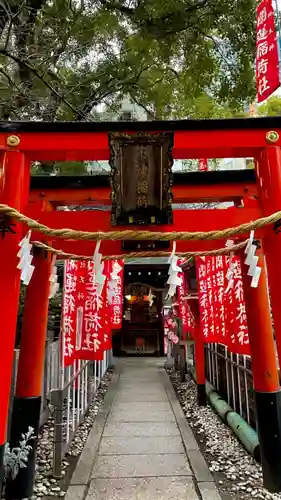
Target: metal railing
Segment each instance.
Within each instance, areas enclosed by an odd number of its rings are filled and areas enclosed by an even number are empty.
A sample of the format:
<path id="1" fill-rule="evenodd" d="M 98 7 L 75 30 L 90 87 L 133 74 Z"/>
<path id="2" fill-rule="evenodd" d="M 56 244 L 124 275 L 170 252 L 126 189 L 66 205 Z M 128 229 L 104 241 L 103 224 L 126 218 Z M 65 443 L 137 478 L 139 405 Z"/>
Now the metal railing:
<path id="1" fill-rule="evenodd" d="M 254 405 L 253 379 L 252 375 L 251 358 L 247 356 L 230 353 L 226 346 L 219 344 L 207 344 L 205 348 L 205 361 L 206 377 L 219 393 L 238 414 L 254 428 L 256 427 L 255 410 Z"/>
<path id="2" fill-rule="evenodd" d="M 59 341 L 55 341 L 53 342 L 47 342 L 45 352 L 44 373 L 42 389 L 42 400 L 40 424 L 42 426 L 47 420 L 49 416 L 48 404 L 48 400 L 50 396 L 50 391 L 55 388 L 59 387 L 60 367 L 60 348 Z M 15 348 L 14 353 L 13 368 L 10 394 L 9 417 L 9 421 L 8 430 L 10 427 L 13 397 L 15 392 L 19 355 L 20 350 Z"/>
<path id="3" fill-rule="evenodd" d="M 112 361 L 110 351 L 105 351 L 103 361 L 88 362 L 90 361 L 78 361 L 72 366 L 60 370 L 60 344 L 58 340 L 46 343 L 44 374 L 42 389 L 42 402 L 40 423 L 41 427 L 50 418 L 49 400 L 54 407 L 54 421 L 55 427 L 54 431 L 53 456 L 53 472 L 56 477 L 61 477 L 61 467 L 63 458 L 71 443 L 74 434 L 84 418 L 99 386 L 103 377 Z M 12 399 L 15 391 L 15 387 L 19 355 L 19 348 L 14 351 L 14 360 L 11 391 L 10 415 L 9 422 L 11 421 Z"/>
<path id="4" fill-rule="evenodd" d="M 110 356 L 108 351 L 105 351 L 103 360 L 91 362 L 87 361 L 78 361 L 72 366 L 65 369 L 61 379 L 61 388 L 51 390 L 51 401 L 54 407 L 54 436 L 53 459 L 53 471 L 54 477 L 61 477 L 62 469 L 62 461 L 71 443 L 76 430 L 84 418 L 86 414 L 103 377 L 108 369 L 110 362 Z"/>
<path id="5" fill-rule="evenodd" d="M 251 359 L 249 356 L 239 355 L 232 354 L 225 345 L 218 344 L 207 344 L 205 347 L 205 372 L 206 378 L 214 387 L 218 393 L 244 420 L 248 422 L 250 426 L 256 429 L 256 423 L 254 397 L 253 382 Z M 194 349 L 194 345 L 189 345 L 187 351 L 187 361 L 195 366 Z"/>

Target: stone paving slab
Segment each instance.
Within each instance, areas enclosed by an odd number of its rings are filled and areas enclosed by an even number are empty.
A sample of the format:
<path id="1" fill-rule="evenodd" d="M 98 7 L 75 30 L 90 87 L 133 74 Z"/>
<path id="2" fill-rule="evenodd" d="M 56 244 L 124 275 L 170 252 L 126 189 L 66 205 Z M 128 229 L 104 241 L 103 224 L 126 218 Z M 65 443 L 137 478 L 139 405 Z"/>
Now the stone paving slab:
<path id="1" fill-rule="evenodd" d="M 92 481 L 88 493 L 87 500 L 199 500 L 191 479 L 187 477 L 170 477 L 168 478 L 136 478 L 114 479 L 96 479 Z"/>
<path id="2" fill-rule="evenodd" d="M 202 497 L 202 500 L 221 500 L 221 497 L 216 487 L 214 482 L 204 482 L 202 483 L 198 483 L 198 488 Z"/>
<path id="3" fill-rule="evenodd" d="M 137 437 L 132 437 L 109 437 L 103 437 L 100 444 L 99 453 L 101 455 L 130 455 L 161 454 L 173 454 L 184 453 L 183 445 L 180 437 L 175 436 L 155 437 L 153 439 L 150 437 Z"/>
<path id="4" fill-rule="evenodd" d="M 185 454 L 163 454 L 161 455 L 122 455 L 106 456 L 102 455 L 98 456 L 95 462 L 92 474 L 92 478 L 107 478 L 146 477 L 158 477 L 162 476 L 166 477 L 171 476 L 191 476 L 192 474 Z"/>
<path id="5" fill-rule="evenodd" d="M 137 378 L 147 379 L 151 377 L 156 378 L 158 377 L 158 374 L 155 368 L 151 368 L 141 369 L 131 369 L 131 368 L 123 371 L 120 375 L 120 379 L 132 377 Z"/>
<path id="6" fill-rule="evenodd" d="M 138 423 L 112 422 L 111 424 L 107 423 L 104 429 L 103 436 L 107 437 L 122 436 L 126 437 L 135 436 L 145 436 L 149 437 L 166 436 L 179 436 L 179 430 L 175 422 L 152 422 L 147 423 L 145 422 Z"/>
<path id="7" fill-rule="evenodd" d="M 167 396 L 165 391 L 159 391 L 156 393 L 149 393 L 145 392 L 141 394 L 140 393 L 136 393 L 132 391 L 128 392 L 118 391 L 120 392 L 116 392 L 116 393 L 113 404 L 124 402 L 167 402 Z"/>
<path id="8" fill-rule="evenodd" d="M 120 373 L 120 380 L 125 379 L 131 378 L 131 380 L 133 376 L 134 379 L 142 379 L 147 380 L 151 378 L 153 378 L 157 379 L 159 376 L 158 372 L 155 370 L 157 369 L 149 368 L 144 369 L 134 369 L 136 370 L 130 369 L 126 370 Z"/>
<path id="9" fill-rule="evenodd" d="M 118 390 L 128 390 L 133 390 L 137 393 L 140 389 L 142 391 L 148 389 L 151 391 L 154 390 L 155 392 L 159 391 L 163 391 L 163 385 L 159 382 L 150 381 L 142 382 L 132 382 L 132 381 L 128 379 L 129 380 L 120 381 L 118 385 Z"/>
<path id="10" fill-rule="evenodd" d="M 108 419 L 108 424 L 114 421 L 121 422 L 175 422 L 175 417 L 171 409 L 166 411 L 152 410 L 131 410 L 125 411 L 117 409 L 112 409 Z"/>
<path id="11" fill-rule="evenodd" d="M 134 395 L 138 394 L 145 395 L 153 394 L 158 395 L 165 395 L 165 400 L 167 400 L 167 396 L 164 388 L 160 386 L 160 385 L 156 387 L 150 384 L 141 384 L 143 385 L 135 386 L 123 386 L 123 387 L 119 385 L 116 391 L 116 395 L 121 394 L 130 395 L 133 399 Z"/>
<path id="12" fill-rule="evenodd" d="M 141 371 L 127 371 L 120 375 L 120 376 L 119 380 L 122 381 L 133 380 L 137 382 L 146 382 L 150 380 L 159 381 L 159 374 L 154 370 L 148 371 L 144 375 L 144 370 L 139 370 Z"/>
<path id="13" fill-rule="evenodd" d="M 83 485 L 70 485 L 67 491 L 65 498 L 65 500 L 81 500 L 84 498 L 85 490 L 85 486 Z"/>
<path id="14" fill-rule="evenodd" d="M 133 385 L 138 384 L 136 385 L 143 384 L 152 383 L 157 384 L 161 384 L 161 380 L 158 374 L 156 377 L 155 375 L 145 376 L 137 376 L 133 374 L 130 375 L 128 375 L 119 378 L 119 383 L 122 384 L 128 384 Z"/>
<path id="15" fill-rule="evenodd" d="M 134 401 L 120 402 L 119 400 L 115 400 L 113 403 L 112 407 L 112 411 L 142 411 L 146 410 L 161 411 L 171 411 L 171 406 L 169 402 L 167 401 L 163 401 L 157 402 L 159 401 L 133 402 Z"/>

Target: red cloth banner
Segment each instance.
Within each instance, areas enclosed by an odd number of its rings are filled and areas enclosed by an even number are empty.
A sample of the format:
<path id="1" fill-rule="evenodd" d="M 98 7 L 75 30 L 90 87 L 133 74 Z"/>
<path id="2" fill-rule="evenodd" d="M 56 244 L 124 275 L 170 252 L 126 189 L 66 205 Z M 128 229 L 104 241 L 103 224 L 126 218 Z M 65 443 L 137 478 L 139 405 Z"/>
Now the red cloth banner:
<path id="1" fill-rule="evenodd" d="M 106 311 L 105 312 L 106 305 L 105 296 L 98 297 L 95 284 L 94 265 L 92 261 L 78 261 L 70 260 L 65 262 L 65 270 L 63 300 L 62 329 L 62 344 L 63 360 L 64 366 L 68 366 L 72 364 L 75 359 L 91 360 L 103 360 L 103 351 L 111 346 L 110 342 L 104 342 L 105 331 L 109 335 L 105 321 Z"/>
<path id="2" fill-rule="evenodd" d="M 247 320 L 242 278 L 241 265 L 239 257 L 234 256 L 232 260 L 233 278 L 234 284 L 232 288 L 226 292 L 226 300 L 228 307 L 227 306 L 226 316 L 228 336 L 228 347 L 231 352 L 238 354 L 250 355 L 250 347 L 249 342 Z M 230 258 L 225 258 L 225 265 L 226 273 L 229 266 Z"/>
<path id="3" fill-rule="evenodd" d="M 188 322 L 187 299 L 185 298 L 186 294 L 185 289 L 185 281 L 184 272 L 180 272 L 182 273 L 178 273 L 178 275 L 181 279 L 181 284 L 177 288 L 178 313 L 178 314 L 182 324 L 182 340 L 186 340 L 186 338 L 188 331 Z M 179 266 L 180 266 L 187 260 L 185 259 L 178 259 L 177 264 Z"/>
<path id="4" fill-rule="evenodd" d="M 185 279 L 185 275 L 183 272 L 178 274 L 182 280 L 181 285 L 177 287 L 177 294 L 179 317 L 182 321 L 183 333 L 183 340 L 187 340 L 187 336 L 194 339 L 195 329 L 195 319 L 190 306 L 188 302 L 187 296 L 188 292 L 188 285 Z M 185 259 L 178 259 L 177 265 L 180 266 L 187 260 Z"/>
<path id="5" fill-rule="evenodd" d="M 117 269 L 119 269 L 118 273 L 118 277 L 117 284 L 115 288 L 115 293 L 112 299 L 111 314 L 112 330 L 117 330 L 122 328 L 123 306 L 123 290 L 124 268 L 124 261 L 120 260 L 116 260 L 116 261 L 112 261 L 112 270 L 114 263 L 118 265 Z"/>
<path id="6" fill-rule="evenodd" d="M 208 293 L 208 342 L 217 342 L 215 327 L 215 313 L 216 295 L 216 291 L 214 287 L 213 275 L 214 273 L 214 258 L 209 256 L 205 257 L 206 269 L 207 295 Z"/>
<path id="7" fill-rule="evenodd" d="M 198 287 L 198 294 L 200 317 L 200 324 L 205 342 L 208 342 L 209 331 L 208 320 L 208 311 L 209 303 L 207 291 L 206 265 L 205 258 L 198 257 L 196 260 L 196 271 Z"/>
<path id="8" fill-rule="evenodd" d="M 111 306 L 109 302 L 108 287 L 108 283 L 111 277 L 111 275 L 113 264 L 111 260 L 104 261 L 104 273 L 106 277 L 105 285 L 103 289 L 104 307 L 104 340 L 103 338 L 104 346 L 104 350 L 108 350 L 112 348 L 112 310 Z"/>
<path id="9" fill-rule="evenodd" d="M 168 338 L 169 328 L 167 323 L 168 319 L 168 318 L 167 314 L 165 317 L 162 313 L 162 318 L 164 334 L 164 354 L 167 354 L 168 350 Z"/>
<path id="10" fill-rule="evenodd" d="M 250 351 L 246 311 L 243 288 L 241 265 L 240 261 L 238 257 L 232 257 L 233 278 L 234 284 L 233 288 L 228 289 L 228 282 L 226 276 L 230 263 L 230 258 L 222 256 L 213 257 L 209 257 L 197 258 L 196 263 L 200 317 L 200 321 L 205 343 L 220 343 L 226 345 L 232 353 L 238 354 L 249 355 Z"/>
<path id="11" fill-rule="evenodd" d="M 192 311 L 189 303 L 187 301 L 187 327 L 189 335 L 191 339 L 195 339 L 195 318 Z"/>
<path id="12" fill-rule="evenodd" d="M 214 257 L 215 263 L 215 272 L 216 294 L 216 303 L 215 308 L 216 314 L 216 336 L 221 338 L 221 344 L 227 344 L 226 317 L 225 291 L 227 287 L 227 282 L 225 272 L 225 264 L 224 266 L 225 257 L 221 256 Z"/>
<path id="13" fill-rule="evenodd" d="M 64 282 L 62 308 L 62 322 L 61 329 L 62 349 L 63 365 L 68 366 L 72 365 L 74 358 L 76 335 L 76 307 L 77 285 L 77 272 L 78 262 L 74 260 L 68 260 L 65 262 L 64 275 Z"/>
<path id="14" fill-rule="evenodd" d="M 262 0 L 257 7 L 256 15 L 257 19 L 256 30 L 256 71 L 257 97 L 258 102 L 262 102 L 268 98 L 280 85 L 280 79 L 278 53 L 278 44 L 274 16 L 274 10 L 272 4 L 272 0 Z"/>
<path id="15" fill-rule="evenodd" d="M 77 311 L 77 327 L 79 324 L 79 332 L 77 332 L 77 338 L 79 338 L 79 342 L 77 342 L 75 354 L 76 359 L 91 360 L 103 360 L 104 344 L 104 326 L 105 304 L 103 293 L 99 298 L 97 291 L 97 287 L 95 283 L 95 274 L 93 261 L 88 261 L 86 267 L 84 267 L 85 276 L 84 283 L 81 283 L 80 293 L 81 293 L 85 296 L 81 298 L 81 305 L 79 305 L 79 311 Z"/>
<path id="16" fill-rule="evenodd" d="M 198 165 L 199 171 L 208 171 L 208 160 L 205 158 L 201 159 L 198 160 Z"/>

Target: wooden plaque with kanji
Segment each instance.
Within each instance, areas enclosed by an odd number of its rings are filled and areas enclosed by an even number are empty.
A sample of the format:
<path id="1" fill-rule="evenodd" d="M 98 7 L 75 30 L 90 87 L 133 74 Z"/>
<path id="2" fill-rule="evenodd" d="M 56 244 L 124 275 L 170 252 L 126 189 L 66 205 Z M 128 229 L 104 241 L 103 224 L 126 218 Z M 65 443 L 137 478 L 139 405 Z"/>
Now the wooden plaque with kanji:
<path id="1" fill-rule="evenodd" d="M 135 134 L 113 133 L 109 134 L 111 176 L 112 224 L 117 225 L 124 225 L 133 224 L 137 225 L 172 224 L 172 168 L 173 160 L 172 155 L 173 133 L 163 133 L 149 134 L 143 133 Z"/>

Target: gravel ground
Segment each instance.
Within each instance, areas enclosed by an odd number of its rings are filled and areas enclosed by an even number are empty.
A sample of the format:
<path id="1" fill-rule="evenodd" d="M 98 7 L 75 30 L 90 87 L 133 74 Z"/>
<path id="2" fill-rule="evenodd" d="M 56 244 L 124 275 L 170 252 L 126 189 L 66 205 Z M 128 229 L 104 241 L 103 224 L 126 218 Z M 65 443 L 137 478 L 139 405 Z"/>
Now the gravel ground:
<path id="1" fill-rule="evenodd" d="M 53 442 L 54 426 L 54 422 L 51 417 L 40 431 L 38 442 L 36 472 L 34 495 L 30 498 L 34 500 L 39 498 L 45 500 L 64 497 L 74 469 L 81 453 L 96 416 L 102 404 L 112 376 L 113 371 L 109 370 L 104 377 L 92 403 L 84 420 L 80 425 L 76 432 L 71 444 L 70 448 L 62 464 L 62 479 L 58 481 L 52 475 Z"/>
<path id="2" fill-rule="evenodd" d="M 262 487 L 262 474 L 261 467 L 247 452 L 230 430 L 215 413 L 210 406 L 204 407 L 198 407 L 197 400 L 196 385 L 191 377 L 187 374 L 187 379 L 185 383 L 180 383 L 179 374 L 172 369 L 166 369 L 169 375 L 189 424 L 193 430 L 201 450 L 205 458 L 214 477 L 223 500 L 236 500 L 253 498 L 270 500 L 271 499 L 281 500 L 281 494 L 271 494 Z"/>

